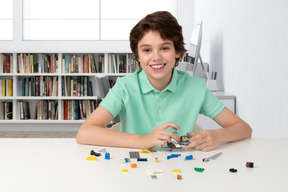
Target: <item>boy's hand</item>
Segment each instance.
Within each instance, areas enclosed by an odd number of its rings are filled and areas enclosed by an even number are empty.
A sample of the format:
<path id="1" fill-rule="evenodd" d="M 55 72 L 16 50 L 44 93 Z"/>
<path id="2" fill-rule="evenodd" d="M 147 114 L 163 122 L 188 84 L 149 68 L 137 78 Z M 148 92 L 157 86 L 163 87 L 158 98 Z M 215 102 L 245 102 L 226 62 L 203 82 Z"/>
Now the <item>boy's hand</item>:
<path id="1" fill-rule="evenodd" d="M 175 139 L 177 142 L 181 142 L 180 141 L 179 137 L 172 132 L 168 131 L 165 130 L 170 127 L 177 129 L 178 131 L 180 128 L 177 124 L 169 122 L 163 123 L 165 124 L 160 125 L 153 130 L 150 134 L 143 136 L 143 141 L 142 139 L 144 149 L 150 149 L 158 145 L 165 145 L 168 141 L 169 143 L 171 142 L 171 138 Z"/>
<path id="2" fill-rule="evenodd" d="M 206 130 L 198 134 L 196 134 L 191 132 L 192 138 L 188 139 L 191 143 L 184 148 L 184 150 L 187 150 L 191 148 L 197 149 L 203 151 L 209 151 L 213 150 L 217 148 L 221 142 L 217 130 Z"/>

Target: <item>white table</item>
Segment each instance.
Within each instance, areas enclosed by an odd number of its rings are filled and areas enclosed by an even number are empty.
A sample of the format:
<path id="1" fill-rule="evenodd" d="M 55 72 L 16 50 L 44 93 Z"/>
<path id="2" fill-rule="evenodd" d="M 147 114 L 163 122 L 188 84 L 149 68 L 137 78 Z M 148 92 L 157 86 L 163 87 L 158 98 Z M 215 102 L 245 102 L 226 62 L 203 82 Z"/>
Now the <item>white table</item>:
<path id="1" fill-rule="evenodd" d="M 288 191 L 288 181 L 287 177 L 288 167 L 288 139 L 250 139 L 238 142 L 221 145 L 218 149 L 210 152 L 201 152 L 195 150 L 176 152 L 159 151 L 153 154 L 143 153 L 139 155 L 148 158 L 148 162 L 136 162 L 138 167 L 134 169 L 130 168 L 130 164 L 121 164 L 119 160 L 123 158 L 129 157 L 129 151 L 139 151 L 139 150 L 124 148 L 113 148 L 98 146 L 78 145 L 74 139 L 7 139 L 1 138 L 0 143 L 0 192 L 21 191 L 27 191 L 32 192 L 37 191 L 67 191 L 71 192 L 76 191 L 86 192 L 95 191 L 160 191 L 176 191 L 180 192 L 193 191 L 225 191 L 229 192 L 233 191 Z M 99 157 L 97 161 L 87 161 L 86 159 L 92 149 L 96 152 L 104 148 L 110 153 L 111 159 L 106 161 L 103 156 Z M 164 172 L 157 175 L 158 179 L 153 179 L 146 173 L 146 169 L 155 170 L 161 170 Z M 219 152 L 224 153 L 215 160 L 207 162 L 201 160 Z M 177 180 L 176 175 L 178 174 L 172 172 L 173 169 L 180 169 L 183 180 Z M 173 153 L 182 155 L 180 157 L 167 160 L 167 156 Z M 184 161 L 185 156 L 191 154 L 195 157 L 193 161 Z M 246 168 L 246 161 L 254 162 L 254 168 Z M 206 169 L 201 173 L 195 171 L 193 167 L 201 167 Z M 229 168 L 235 168 L 239 171 L 235 173 L 229 172 Z M 124 168 L 128 169 L 128 173 L 124 174 L 121 172 Z M 156 156 L 159 160 L 158 164 L 154 162 Z"/>

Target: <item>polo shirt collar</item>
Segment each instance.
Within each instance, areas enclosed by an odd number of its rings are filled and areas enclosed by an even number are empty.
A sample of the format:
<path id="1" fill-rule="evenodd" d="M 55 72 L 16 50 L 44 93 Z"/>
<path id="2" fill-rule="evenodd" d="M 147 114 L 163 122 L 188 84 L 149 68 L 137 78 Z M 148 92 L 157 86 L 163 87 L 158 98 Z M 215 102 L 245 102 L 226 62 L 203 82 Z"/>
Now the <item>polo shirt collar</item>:
<path id="1" fill-rule="evenodd" d="M 156 90 L 151 84 L 149 81 L 145 71 L 144 70 L 140 70 L 139 75 L 139 83 L 142 93 L 148 93 L 148 92 Z M 174 93 L 176 92 L 176 88 L 178 75 L 177 71 L 174 67 L 173 72 L 172 79 L 170 83 L 168 85 L 162 92 L 168 90 Z"/>

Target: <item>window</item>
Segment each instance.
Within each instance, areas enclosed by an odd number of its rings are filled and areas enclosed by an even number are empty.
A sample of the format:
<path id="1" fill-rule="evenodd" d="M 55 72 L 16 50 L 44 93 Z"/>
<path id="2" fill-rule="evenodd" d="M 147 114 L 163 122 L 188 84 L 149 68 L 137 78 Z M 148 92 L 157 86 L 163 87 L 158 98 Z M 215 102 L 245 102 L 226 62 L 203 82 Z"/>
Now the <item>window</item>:
<path id="1" fill-rule="evenodd" d="M 0 0 L 0 5 L 1 9 L 0 14 L 0 35 L 0 40 L 13 40 L 13 1 L 11 0 Z"/>
<path id="2" fill-rule="evenodd" d="M 101 0 L 101 40 L 128 40 L 129 38 L 130 31 L 137 22 L 148 14 L 156 11 L 165 10 L 171 12 L 177 19 L 177 0 L 147 0 L 143 1 L 137 0 Z"/>
<path id="3" fill-rule="evenodd" d="M 143 1 L 137 0 L 23 0 L 23 40 L 128 40 L 130 31 L 135 24 L 142 18 L 149 13 L 159 10 L 166 10 L 171 12 L 177 18 L 177 0 L 147 0 Z"/>
<path id="4" fill-rule="evenodd" d="M 23 40 L 99 40 L 99 0 L 23 0 Z"/>

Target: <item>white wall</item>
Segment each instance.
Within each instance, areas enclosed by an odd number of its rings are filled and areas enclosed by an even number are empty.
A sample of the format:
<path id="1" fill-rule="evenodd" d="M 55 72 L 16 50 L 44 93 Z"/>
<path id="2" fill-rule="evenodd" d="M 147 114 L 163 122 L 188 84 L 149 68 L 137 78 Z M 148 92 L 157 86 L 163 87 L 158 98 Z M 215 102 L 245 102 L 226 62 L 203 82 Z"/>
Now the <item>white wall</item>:
<path id="1" fill-rule="evenodd" d="M 282 0 L 195 0 L 195 24 L 203 19 L 203 37 L 201 54 L 204 61 L 209 62 L 212 66 L 219 74 L 219 87 L 225 91 L 237 96 L 237 114 L 253 127 L 253 137 L 266 138 L 264 137 L 288 138 L 288 88 L 287 84 L 288 64 L 288 59 L 287 55 L 288 49 L 288 1 Z"/>

